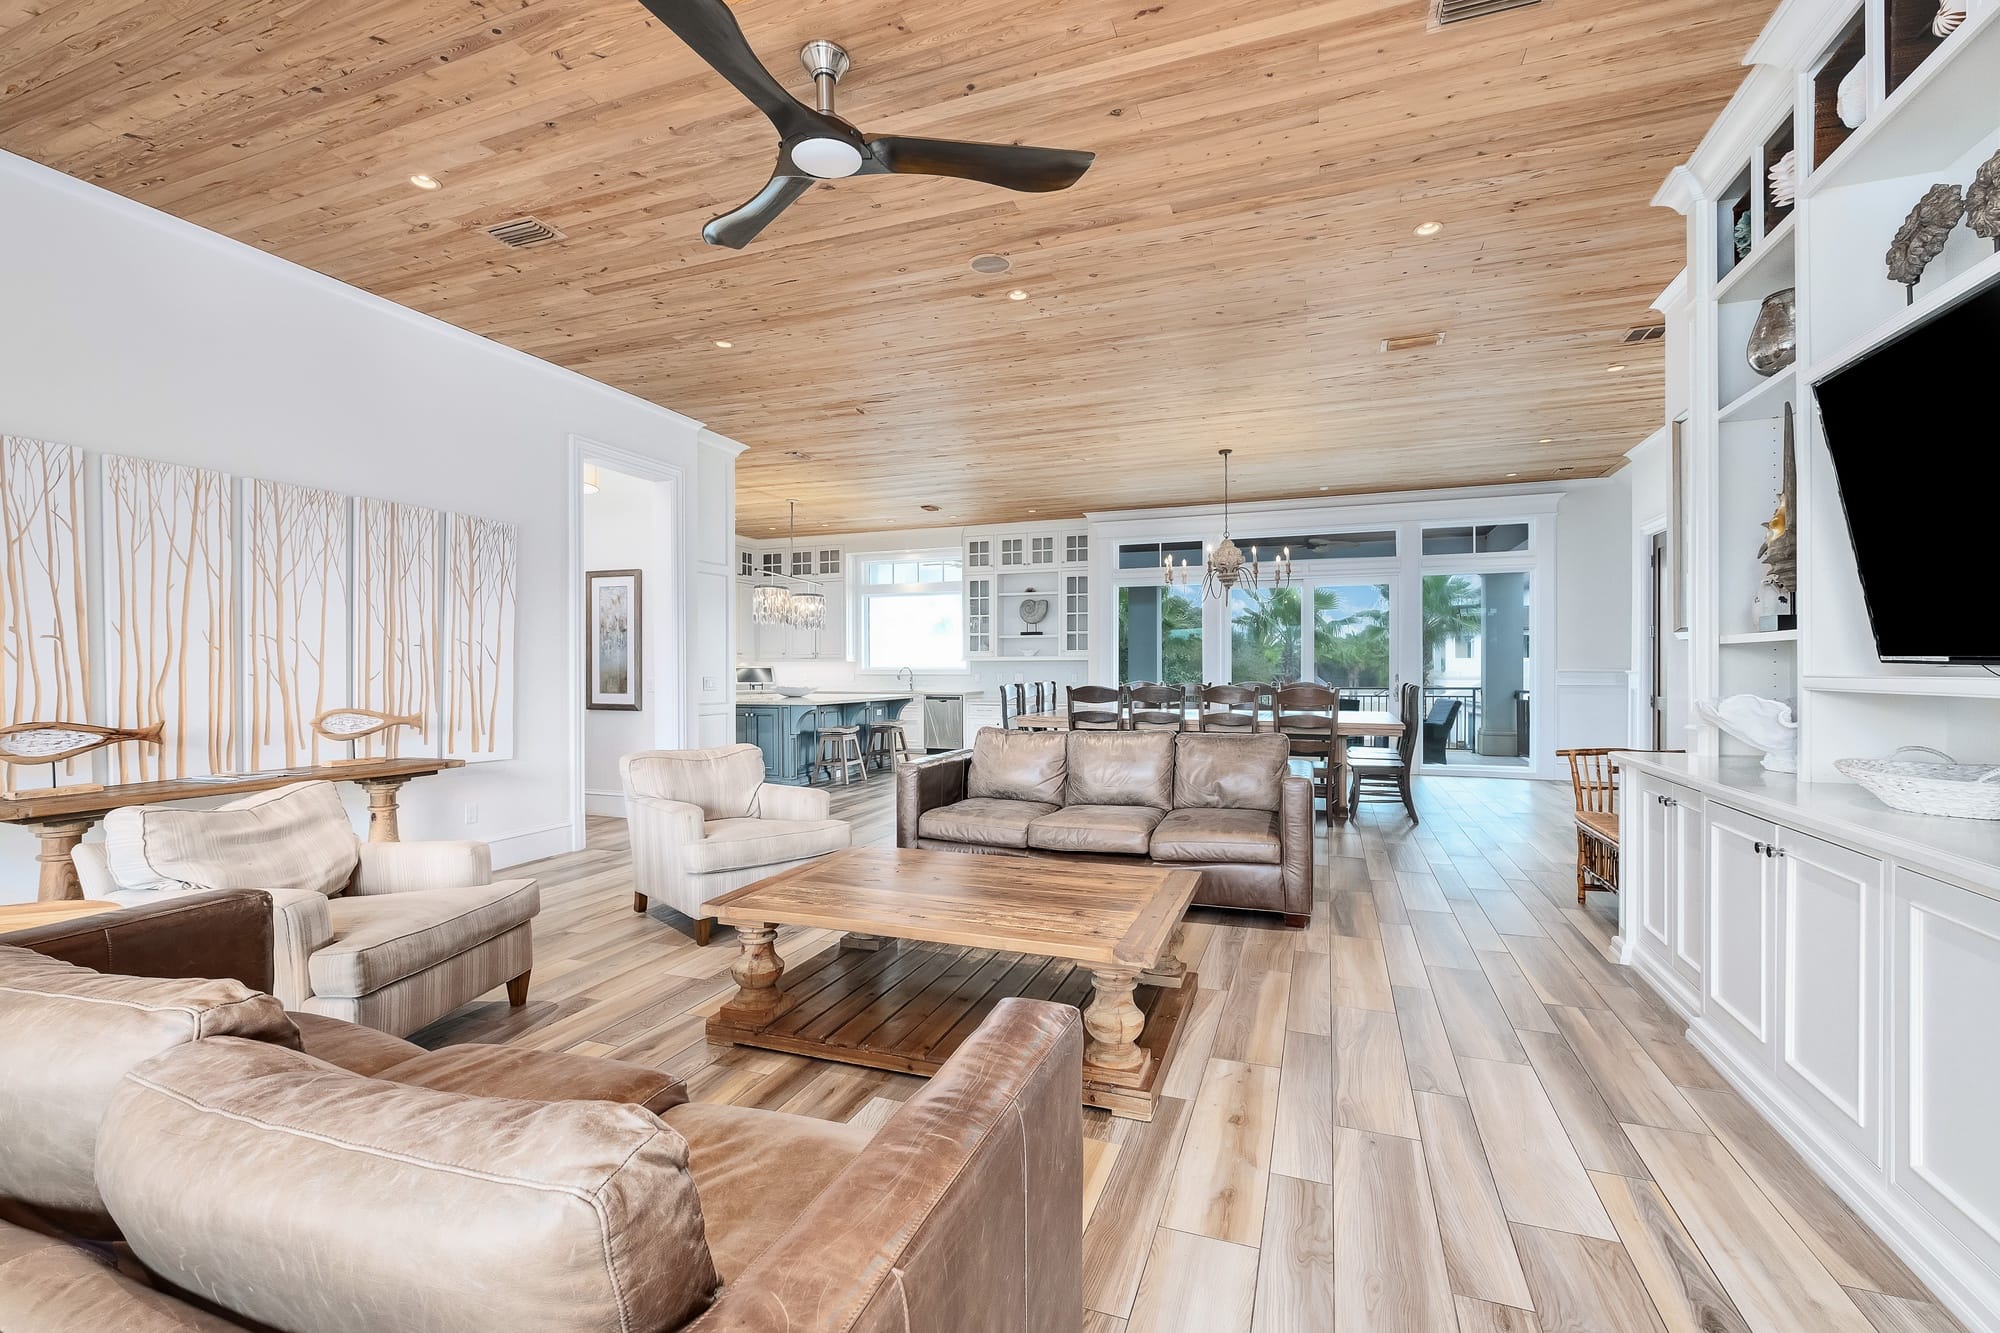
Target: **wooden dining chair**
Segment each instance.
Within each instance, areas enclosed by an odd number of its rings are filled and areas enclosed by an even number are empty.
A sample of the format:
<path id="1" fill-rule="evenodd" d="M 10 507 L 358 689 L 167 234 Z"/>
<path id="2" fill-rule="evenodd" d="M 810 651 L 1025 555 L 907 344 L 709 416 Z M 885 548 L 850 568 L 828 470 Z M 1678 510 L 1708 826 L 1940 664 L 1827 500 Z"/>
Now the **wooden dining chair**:
<path id="1" fill-rule="evenodd" d="M 1253 686 L 1223 685 L 1207 685 L 1199 693 L 1198 730 L 1205 732 L 1253 732 L 1256 727 L 1259 701 L 1258 690 Z"/>
<path id="2" fill-rule="evenodd" d="M 1120 688 L 1083 685 L 1070 687 L 1067 699 L 1067 717 L 1070 730 L 1127 730 L 1124 691 Z"/>
<path id="3" fill-rule="evenodd" d="M 1186 691 L 1185 685 L 1149 684 L 1135 684 L 1127 688 L 1129 730 L 1183 730 L 1185 725 Z"/>
<path id="4" fill-rule="evenodd" d="M 1289 738 L 1291 758 L 1306 761 L 1311 767 L 1311 778 L 1315 792 L 1321 799 L 1330 820 L 1335 814 L 1340 795 L 1335 789 L 1338 768 L 1334 762 L 1336 746 L 1340 744 L 1338 733 L 1339 691 L 1316 683 L 1297 683 L 1280 688 L 1274 693 L 1272 709 L 1274 729 Z"/>
<path id="5" fill-rule="evenodd" d="M 1587 891 L 1593 888 L 1614 893 L 1619 890 L 1619 818 L 1617 806 L 1617 768 L 1611 759 L 1611 748 L 1572 748 L 1558 750 L 1557 755 L 1568 760 L 1572 779 L 1577 850 L 1577 903 L 1583 906 Z"/>
<path id="6" fill-rule="evenodd" d="M 1350 813 L 1356 813 L 1363 800 L 1402 802 L 1413 823 L 1420 822 L 1414 802 L 1413 787 L 1414 768 L 1420 731 L 1421 688 L 1416 683 L 1401 685 L 1398 713 L 1403 730 L 1391 750 L 1352 749 L 1347 757 L 1351 777 L 1347 803 Z"/>

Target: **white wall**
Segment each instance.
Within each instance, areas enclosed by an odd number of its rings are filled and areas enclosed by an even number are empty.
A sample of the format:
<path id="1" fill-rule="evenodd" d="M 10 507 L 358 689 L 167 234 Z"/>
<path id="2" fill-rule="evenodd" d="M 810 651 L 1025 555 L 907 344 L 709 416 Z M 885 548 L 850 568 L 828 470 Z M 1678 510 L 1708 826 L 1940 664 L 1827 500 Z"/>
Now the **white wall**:
<path id="1" fill-rule="evenodd" d="M 730 479 L 701 472 L 728 466 L 734 448 L 703 447 L 697 422 L 25 161 L 0 152 L 0 430 L 79 445 L 93 454 L 130 453 L 504 519 L 520 526 L 517 758 L 419 780 L 404 790 L 405 837 L 482 837 L 504 864 L 565 849 L 572 839 L 581 655 L 571 577 L 572 432 L 683 470 L 683 521 L 708 497 L 729 497 Z M 0 828 L 0 901 L 33 896 L 35 841 L 24 829 Z M 726 707 L 727 611 L 711 665 L 692 670 L 683 709 L 713 680 L 715 708 Z"/>
<path id="2" fill-rule="evenodd" d="M 678 701 L 662 694 L 664 677 L 659 667 L 672 647 L 674 631 L 664 596 L 671 572 L 674 516 L 666 504 L 666 489 L 649 480 L 599 467 L 599 491 L 583 496 L 581 507 L 582 558 L 585 571 L 637 569 L 641 575 L 641 710 L 587 710 L 584 715 L 584 801 L 588 813 L 623 817 L 624 803 L 618 765 L 621 756 L 641 750 L 677 745 Z"/>
<path id="3" fill-rule="evenodd" d="M 1633 600 L 1630 483 L 1623 472 L 1608 478 L 1572 483 L 1565 490 L 1557 515 L 1556 589 L 1557 745 L 1584 747 L 1629 743 L 1629 702 L 1633 661 Z"/>

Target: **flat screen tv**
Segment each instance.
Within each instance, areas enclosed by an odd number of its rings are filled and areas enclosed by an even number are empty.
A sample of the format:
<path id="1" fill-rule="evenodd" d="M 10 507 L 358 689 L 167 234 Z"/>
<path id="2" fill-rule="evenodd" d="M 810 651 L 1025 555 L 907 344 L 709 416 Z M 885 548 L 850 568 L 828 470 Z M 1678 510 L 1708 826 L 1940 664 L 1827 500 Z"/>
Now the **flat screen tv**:
<path id="1" fill-rule="evenodd" d="M 1878 653 L 1883 661 L 2000 663 L 2000 617 L 1986 600 L 2000 526 L 2000 425 L 1990 382 L 1980 368 L 2000 346 L 2000 282 L 1995 282 L 1814 384 Z"/>

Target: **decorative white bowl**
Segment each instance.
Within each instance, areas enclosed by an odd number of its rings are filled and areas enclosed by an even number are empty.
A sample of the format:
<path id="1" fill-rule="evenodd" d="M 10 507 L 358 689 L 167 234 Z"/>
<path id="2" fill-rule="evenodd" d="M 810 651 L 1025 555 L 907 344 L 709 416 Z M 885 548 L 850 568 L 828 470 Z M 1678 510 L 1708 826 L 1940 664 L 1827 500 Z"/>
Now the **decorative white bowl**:
<path id="1" fill-rule="evenodd" d="M 772 689 L 777 693 L 788 698 L 799 698 L 807 696 L 813 693 L 816 687 L 809 685 L 783 684 L 773 684 Z"/>
<path id="2" fill-rule="evenodd" d="M 1915 814 L 2000 821 L 2000 766 L 1958 764 L 1948 755 L 1929 747 L 1902 747 L 1886 758 L 1837 760 L 1833 766 L 1891 808 Z M 1916 753 L 1933 755 L 1943 762 L 1907 760 L 1900 756 Z"/>

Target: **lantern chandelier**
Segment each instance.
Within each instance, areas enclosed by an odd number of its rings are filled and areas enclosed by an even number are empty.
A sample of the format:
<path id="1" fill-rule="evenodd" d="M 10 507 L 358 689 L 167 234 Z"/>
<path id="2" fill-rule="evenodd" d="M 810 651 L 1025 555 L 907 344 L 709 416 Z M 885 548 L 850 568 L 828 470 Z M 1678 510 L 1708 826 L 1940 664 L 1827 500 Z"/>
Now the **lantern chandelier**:
<path id="1" fill-rule="evenodd" d="M 751 618 L 758 625 L 818 630 L 824 627 L 826 614 L 824 597 L 814 584 L 797 591 L 773 581 L 757 586 L 752 593 Z M 789 512 L 788 560 L 790 568 L 799 568 L 796 558 L 796 500 L 788 500 Z"/>
<path id="2" fill-rule="evenodd" d="M 1225 598 L 1230 591 L 1239 588 L 1253 592 L 1266 582 L 1258 556 L 1258 548 L 1253 545 L 1247 558 L 1230 536 L 1229 462 L 1233 449 L 1223 448 L 1218 451 L 1223 461 L 1223 531 L 1220 542 L 1204 544 L 1204 596 Z M 1290 547 L 1284 547 L 1276 558 L 1267 583 L 1273 588 L 1288 586 L 1294 581 Z M 1167 586 L 1184 585 L 1189 582 L 1189 565 L 1185 558 L 1177 565 L 1169 553 L 1163 557 L 1163 575 Z"/>

